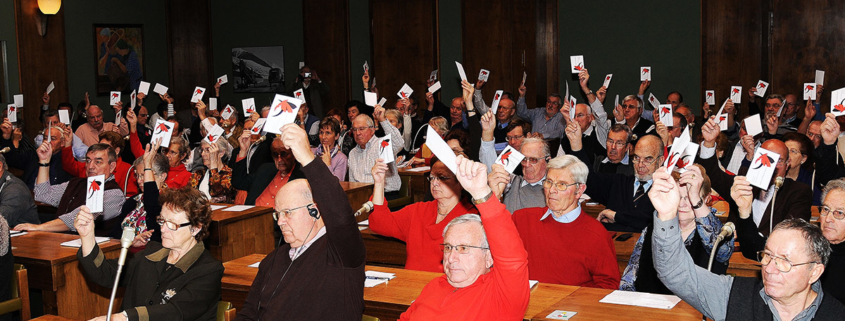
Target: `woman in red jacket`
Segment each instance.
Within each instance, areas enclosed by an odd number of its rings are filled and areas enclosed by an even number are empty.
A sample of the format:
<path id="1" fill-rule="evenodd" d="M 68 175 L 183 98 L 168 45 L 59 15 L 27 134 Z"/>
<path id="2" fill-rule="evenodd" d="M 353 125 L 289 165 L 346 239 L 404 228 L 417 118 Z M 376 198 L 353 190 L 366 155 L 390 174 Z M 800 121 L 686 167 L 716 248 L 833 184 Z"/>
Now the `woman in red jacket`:
<path id="1" fill-rule="evenodd" d="M 406 249 L 407 255 L 405 269 L 439 272 L 443 271 L 442 259 L 443 255 L 439 245 L 443 243 L 443 229 L 453 218 L 469 213 L 478 214 L 477 210 L 466 195 L 455 175 L 441 162 L 433 157 L 431 170 L 427 178 L 430 182 L 430 191 L 435 201 L 413 203 L 396 212 L 391 212 L 384 201 L 385 176 L 388 166 L 379 158 L 372 171 L 374 182 L 374 192 L 372 200 L 375 205 L 373 212 L 369 216 L 369 226 L 372 231 L 378 234 L 396 238 L 406 242 Z"/>

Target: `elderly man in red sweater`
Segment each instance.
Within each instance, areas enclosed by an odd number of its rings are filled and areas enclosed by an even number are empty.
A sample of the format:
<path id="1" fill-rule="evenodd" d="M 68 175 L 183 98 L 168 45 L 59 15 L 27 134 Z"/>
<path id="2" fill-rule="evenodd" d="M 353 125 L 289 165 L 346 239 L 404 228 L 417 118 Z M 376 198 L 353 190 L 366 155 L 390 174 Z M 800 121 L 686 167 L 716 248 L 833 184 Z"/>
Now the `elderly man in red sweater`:
<path id="1" fill-rule="evenodd" d="M 445 275 L 434 279 L 427 284 L 420 295 L 399 320 L 522 320 L 529 302 L 528 269 L 528 255 L 506 208 L 493 194 L 487 183 L 486 165 L 457 156 L 456 163 L 456 177 L 465 190 L 470 193 L 480 215 L 468 214 L 453 219 L 444 229 L 443 262 Z"/>
<path id="2" fill-rule="evenodd" d="M 546 176 L 543 186 L 547 206 L 523 209 L 515 212 L 512 218 L 529 255 L 529 278 L 540 282 L 611 289 L 618 289 L 620 281 L 620 275 L 615 253 L 614 244 L 609 234 L 602 224 L 585 213 L 580 206 L 579 199 L 586 189 L 586 182 L 589 171 L 588 167 L 576 157 L 570 154 L 553 158 L 548 164 Z"/>

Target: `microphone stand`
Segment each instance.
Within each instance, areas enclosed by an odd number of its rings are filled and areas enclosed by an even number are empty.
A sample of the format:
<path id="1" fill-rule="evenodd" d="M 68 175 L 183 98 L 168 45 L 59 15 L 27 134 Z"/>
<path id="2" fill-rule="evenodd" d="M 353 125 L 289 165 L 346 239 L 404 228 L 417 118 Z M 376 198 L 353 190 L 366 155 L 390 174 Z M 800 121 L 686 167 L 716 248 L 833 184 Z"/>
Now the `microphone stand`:
<path id="1" fill-rule="evenodd" d="M 719 243 L 723 241 L 724 237 L 721 232 L 716 238 L 713 243 L 713 244 L 708 262 L 707 271 L 711 272 L 713 262 L 716 254 L 718 250 Z M 726 227 L 730 231 L 732 232 L 728 234 L 733 234 L 734 229 L 733 223 L 729 222 L 723 226 L 723 231 Z M 707 317 L 703 316 L 701 321 L 707 321 Z"/>
<path id="2" fill-rule="evenodd" d="M 126 227 L 123 231 L 121 238 L 121 250 L 120 255 L 118 259 L 118 265 L 113 286 L 110 297 L 106 318 L 107 321 L 111 321 L 111 317 L 113 312 L 113 306 L 118 286 L 121 273 L 124 266 L 126 257 L 128 253 L 128 249 L 131 245 L 133 240 L 134 240 L 135 234 L 134 228 L 130 227 Z"/>
<path id="3" fill-rule="evenodd" d="M 784 181 L 783 177 L 779 176 L 775 178 L 775 188 L 772 199 L 771 203 L 770 214 L 770 228 L 769 235 L 770 235 L 773 229 L 773 219 L 775 203 L 777 195 L 777 193 L 779 189 L 782 185 Z"/>

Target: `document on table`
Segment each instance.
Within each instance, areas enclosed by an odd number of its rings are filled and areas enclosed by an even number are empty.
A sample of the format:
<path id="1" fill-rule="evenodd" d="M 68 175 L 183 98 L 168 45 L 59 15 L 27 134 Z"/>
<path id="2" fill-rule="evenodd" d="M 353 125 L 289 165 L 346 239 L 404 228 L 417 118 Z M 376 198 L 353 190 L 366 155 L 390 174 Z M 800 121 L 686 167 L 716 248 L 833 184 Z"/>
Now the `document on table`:
<path id="1" fill-rule="evenodd" d="M 248 265 L 248 267 L 257 268 L 258 268 L 261 262 L 260 261 L 253 264 Z"/>
<path id="2" fill-rule="evenodd" d="M 430 166 L 424 166 L 420 167 L 409 169 L 405 170 L 408 172 L 422 172 L 430 170 Z"/>
<path id="3" fill-rule="evenodd" d="M 60 244 L 61 246 L 78 248 L 81 247 L 81 239 L 76 239 L 70 241 L 64 242 Z M 108 241 L 109 241 L 110 237 L 95 237 L 96 244 L 97 243 L 102 243 Z"/>
<path id="4" fill-rule="evenodd" d="M 225 208 L 229 205 L 210 205 L 210 206 L 212 210 L 213 211 L 224 208 Z"/>
<path id="5" fill-rule="evenodd" d="M 253 205 L 234 205 L 236 206 L 232 206 L 225 209 L 222 210 L 224 211 L 242 211 L 250 209 L 254 207 Z"/>
<path id="6" fill-rule="evenodd" d="M 605 303 L 636 306 L 643 307 L 664 309 L 668 310 L 673 308 L 677 303 L 681 301 L 679 297 L 672 295 L 663 295 L 648 293 L 616 290 L 612 292 L 599 301 Z"/>
<path id="7" fill-rule="evenodd" d="M 380 284 L 385 283 L 394 278 L 396 274 L 392 273 L 373 271 L 365 271 L 365 287 L 374 287 Z"/>
<path id="8" fill-rule="evenodd" d="M 359 222 L 358 225 L 364 226 L 368 226 L 369 222 L 368 224 L 368 220 L 366 220 Z"/>
<path id="9" fill-rule="evenodd" d="M 10 230 L 10 237 L 12 237 L 24 235 L 29 234 L 25 231 L 18 231 Z"/>

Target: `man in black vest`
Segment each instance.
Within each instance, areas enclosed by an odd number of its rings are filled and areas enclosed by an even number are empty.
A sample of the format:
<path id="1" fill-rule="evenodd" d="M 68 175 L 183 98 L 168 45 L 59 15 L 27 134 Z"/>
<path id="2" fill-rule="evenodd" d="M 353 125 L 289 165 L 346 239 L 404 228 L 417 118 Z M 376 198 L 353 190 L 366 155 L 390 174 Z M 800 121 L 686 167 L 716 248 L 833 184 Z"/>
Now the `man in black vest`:
<path id="1" fill-rule="evenodd" d="M 676 295 L 713 320 L 773 320 L 773 314 L 777 312 L 780 320 L 840 320 L 845 313 L 845 306 L 829 294 L 824 293 L 819 279 L 825 270 L 831 251 L 830 244 L 818 227 L 801 219 L 788 219 L 777 225 L 767 240 L 765 248 L 758 256 L 762 265 L 762 279 L 713 274 L 695 265 L 683 247 L 677 214 L 682 190 L 662 166 L 654 175 L 654 183 L 649 193 L 657 214 L 654 218 L 653 247 L 655 268 L 661 281 Z"/>
<path id="2" fill-rule="evenodd" d="M 75 178 L 62 184 L 52 185 L 49 179 L 49 172 L 52 149 L 51 144 L 45 142 L 37 150 L 39 161 L 39 170 L 34 190 L 35 200 L 57 207 L 58 218 L 42 224 L 18 224 L 14 230 L 27 231 L 47 231 L 52 232 L 75 231 L 74 222 L 80 207 L 86 204 L 87 186 L 87 177 L 81 178 Z M 123 193 L 120 188 L 114 180 L 113 172 L 117 165 L 117 156 L 114 150 L 107 144 L 97 144 L 90 146 L 86 155 L 86 169 L 88 177 L 103 175 L 107 177 L 104 188 L 103 199 L 103 212 L 94 214 L 98 222 L 95 234 L 102 237 L 107 234 L 113 224 L 119 224 L 119 217 L 124 200 Z"/>
<path id="3" fill-rule="evenodd" d="M 281 140 L 301 166 L 306 179 L 292 180 L 279 189 L 275 199 L 275 216 L 286 243 L 272 252 L 260 263 L 258 272 L 243 306 L 235 320 L 347 320 L 360 319 L 363 308 L 363 297 L 365 254 L 364 244 L 349 202 L 336 202 L 346 195 L 337 180 L 323 162 L 316 159 L 310 148 L 306 134 L 302 128 L 289 123 L 282 128 Z"/>

